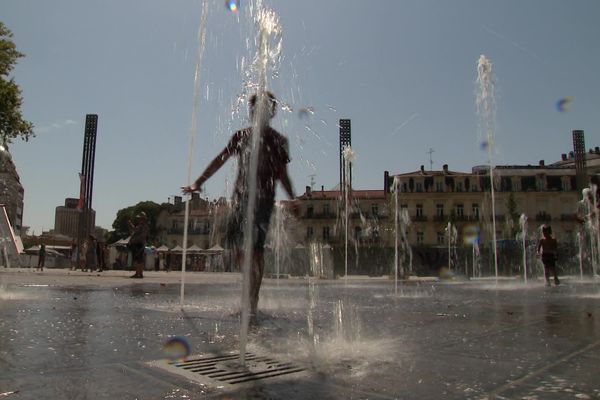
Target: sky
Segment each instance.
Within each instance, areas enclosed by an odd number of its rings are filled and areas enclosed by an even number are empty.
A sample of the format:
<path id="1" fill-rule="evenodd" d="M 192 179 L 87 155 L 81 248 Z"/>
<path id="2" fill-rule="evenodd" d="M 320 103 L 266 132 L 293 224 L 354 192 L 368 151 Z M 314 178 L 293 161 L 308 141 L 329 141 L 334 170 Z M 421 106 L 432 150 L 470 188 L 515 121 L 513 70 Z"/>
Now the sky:
<path id="1" fill-rule="evenodd" d="M 600 4 L 597 0 L 502 0 L 385 0 L 375 1 L 307 0 L 262 1 L 277 14 L 282 32 L 282 54 L 277 76 L 270 78 L 269 87 L 284 106 L 273 120 L 273 126 L 289 137 L 292 160 L 288 168 L 298 195 L 313 181 L 315 189 L 335 187 L 339 179 L 338 119 L 352 119 L 353 186 L 362 189 L 382 189 L 384 170 L 394 174 L 430 168 L 430 148 L 434 171 L 447 164 L 452 171 L 470 172 L 473 166 L 489 163 L 487 152 L 482 150 L 476 103 L 477 61 L 482 53 L 492 62 L 496 105 L 493 162 L 498 165 L 552 163 L 572 149 L 572 129 L 584 129 L 588 148 L 600 146 L 600 80 L 600 53 L 598 49 Z M 229 12 L 222 0 L 208 0 L 205 47 L 199 72 L 199 106 L 194 112 L 194 74 L 199 47 L 198 36 L 203 0 L 2 0 L 0 20 L 12 31 L 18 50 L 24 53 L 12 75 L 23 91 L 23 116 L 34 124 L 36 136 L 27 142 L 17 140 L 9 147 L 25 190 L 23 222 L 35 235 L 53 228 L 55 208 L 64 204 L 65 197 L 78 197 L 82 154 L 85 114 L 99 114 L 93 199 L 97 225 L 110 230 L 118 210 L 149 200 L 161 203 L 180 193 L 180 187 L 187 183 L 191 137 L 192 180 L 226 144 L 232 132 L 248 124 L 246 109 L 232 106 L 243 92 L 257 31 L 249 14 L 257 0 L 241 1 L 238 13 Z M 234 162 L 230 162 L 206 184 L 203 196 L 212 198 L 228 195 L 235 171 Z M 569 109 L 559 112 L 556 102 L 569 96 Z M 301 115 L 297 111 L 310 106 L 315 114 Z M 193 114 L 197 120 L 197 132 L 191 130 Z"/>

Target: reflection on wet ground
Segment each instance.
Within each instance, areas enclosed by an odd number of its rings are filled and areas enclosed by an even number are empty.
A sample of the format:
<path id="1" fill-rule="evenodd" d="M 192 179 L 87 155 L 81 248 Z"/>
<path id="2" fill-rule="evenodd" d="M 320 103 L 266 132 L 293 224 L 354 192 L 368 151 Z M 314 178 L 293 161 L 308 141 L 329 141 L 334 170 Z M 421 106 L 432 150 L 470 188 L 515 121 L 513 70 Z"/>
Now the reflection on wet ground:
<path id="1" fill-rule="evenodd" d="M 428 281 L 404 283 L 395 294 L 393 282 L 386 280 L 353 280 L 348 286 L 336 281 L 289 279 L 284 282 L 266 281 L 261 295 L 259 325 L 252 328 L 249 351 L 292 360 L 308 368 L 311 373 L 297 379 L 263 380 L 251 387 L 225 393 L 222 388 L 200 385 L 146 366 L 146 362 L 163 358 L 163 345 L 175 335 L 186 340 L 193 355 L 234 351 L 238 346 L 240 289 L 238 275 L 219 276 L 198 274 L 187 286 L 185 308 L 179 307 L 179 287 L 176 276 L 156 275 L 142 282 L 130 282 L 119 276 L 86 282 L 65 274 L 31 279 L 3 271 L 0 280 L 0 393 L 13 392 L 8 398 L 132 398 L 155 399 L 212 398 L 461 398 L 600 398 L 600 386 L 594 372 L 600 370 L 600 286 L 593 282 L 564 279 L 564 286 L 545 288 L 541 282 L 487 281 L 453 282 Z"/>

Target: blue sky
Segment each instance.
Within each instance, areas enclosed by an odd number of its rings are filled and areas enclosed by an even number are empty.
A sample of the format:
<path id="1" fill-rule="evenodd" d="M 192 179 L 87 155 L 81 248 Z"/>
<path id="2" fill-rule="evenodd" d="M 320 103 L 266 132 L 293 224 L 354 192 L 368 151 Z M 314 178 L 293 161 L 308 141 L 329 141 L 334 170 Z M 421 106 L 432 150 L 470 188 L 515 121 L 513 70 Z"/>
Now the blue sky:
<path id="1" fill-rule="evenodd" d="M 447 163 L 451 170 L 468 171 L 475 165 L 487 163 L 487 154 L 480 149 L 475 101 L 477 59 L 484 53 L 493 63 L 496 92 L 495 164 L 535 164 L 542 159 L 552 162 L 571 149 L 571 130 L 585 129 L 587 148 L 599 145 L 600 54 L 598 50 L 600 1 L 516 0 L 393 1 L 283 0 L 263 2 L 278 14 L 283 32 L 283 55 L 279 75 L 269 85 L 279 99 L 295 108 L 313 107 L 316 113 L 308 118 L 280 110 L 273 124 L 290 138 L 292 161 L 289 167 L 297 194 L 303 192 L 313 173 L 317 188 L 334 186 L 338 180 L 337 120 L 352 118 L 352 141 L 355 154 L 354 186 L 366 189 L 382 189 L 384 170 L 401 174 L 429 165 L 428 148 L 433 148 L 434 170 Z M 13 73 L 24 94 L 23 115 L 35 124 L 37 136 L 26 143 L 17 140 L 10 148 L 25 190 L 24 223 L 37 233 L 53 228 L 55 207 L 63 204 L 66 197 L 77 197 L 85 113 L 99 114 L 93 206 L 97 211 L 97 224 L 110 229 L 118 210 L 144 200 L 164 202 L 187 181 L 188 148 L 192 115 L 193 83 L 201 0 L 52 0 L 3 0 L 1 20 L 12 30 L 19 50 L 26 54 Z M 222 0 L 209 0 L 206 48 L 200 76 L 202 89 L 193 167 L 195 177 L 226 143 L 232 131 L 246 124 L 246 110 L 232 116 L 232 104 L 242 90 L 241 58 L 251 55 L 246 43 L 256 35 L 248 16 L 249 2 L 242 1 L 240 13 L 226 11 Z M 206 196 L 225 196 L 234 172 L 232 161 L 206 185 Z M 556 102 L 567 95 L 573 98 L 568 112 L 557 112 Z"/>

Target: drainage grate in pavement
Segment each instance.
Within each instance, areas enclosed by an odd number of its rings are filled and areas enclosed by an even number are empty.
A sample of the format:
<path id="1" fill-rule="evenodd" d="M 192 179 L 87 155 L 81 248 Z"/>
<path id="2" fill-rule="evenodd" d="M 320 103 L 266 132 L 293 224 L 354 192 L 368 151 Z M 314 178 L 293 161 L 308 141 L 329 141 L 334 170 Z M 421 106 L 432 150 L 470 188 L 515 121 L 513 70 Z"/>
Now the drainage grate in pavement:
<path id="1" fill-rule="evenodd" d="M 280 361 L 273 358 L 252 353 L 246 353 L 246 365 L 241 365 L 239 361 L 239 353 L 229 353 L 224 355 L 215 355 L 193 356 L 184 361 L 174 362 L 164 360 L 149 362 L 150 365 L 207 385 L 222 387 L 233 385 L 237 386 L 243 384 L 269 379 L 284 377 L 294 374 L 305 372 L 306 369 L 293 363 Z"/>

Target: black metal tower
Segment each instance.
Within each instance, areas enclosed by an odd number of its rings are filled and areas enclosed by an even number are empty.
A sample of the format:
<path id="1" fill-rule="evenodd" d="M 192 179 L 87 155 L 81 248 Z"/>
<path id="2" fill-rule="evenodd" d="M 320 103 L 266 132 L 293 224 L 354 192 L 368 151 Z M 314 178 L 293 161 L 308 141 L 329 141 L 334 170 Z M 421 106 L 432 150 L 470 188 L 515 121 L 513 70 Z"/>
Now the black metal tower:
<path id="1" fill-rule="evenodd" d="M 586 156 L 585 139 L 583 130 L 572 130 L 573 139 L 574 159 L 575 163 L 576 177 L 576 184 L 580 197 L 583 189 L 583 188 L 587 187 Z"/>
<path id="2" fill-rule="evenodd" d="M 79 204 L 80 214 L 78 229 L 78 242 L 77 240 L 78 249 L 82 249 L 82 246 L 87 236 L 93 232 L 95 222 L 92 217 L 92 203 L 96 141 L 98 116 L 95 114 L 87 114 L 86 117 L 81 171 L 80 175 L 81 181 L 80 200 Z M 78 263 L 81 256 L 81 251 L 78 251 Z"/>

